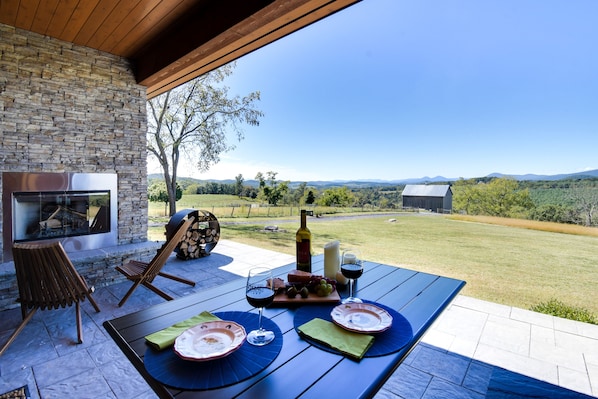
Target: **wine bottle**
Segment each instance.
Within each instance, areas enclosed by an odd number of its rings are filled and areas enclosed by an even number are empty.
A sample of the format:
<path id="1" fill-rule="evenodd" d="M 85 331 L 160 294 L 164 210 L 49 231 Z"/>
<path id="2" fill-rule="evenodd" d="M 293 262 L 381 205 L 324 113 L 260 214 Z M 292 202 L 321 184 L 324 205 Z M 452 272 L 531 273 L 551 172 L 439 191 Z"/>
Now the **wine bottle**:
<path id="1" fill-rule="evenodd" d="M 296 233 L 296 261 L 297 269 L 303 271 L 311 273 L 312 266 L 311 261 L 312 252 L 311 243 L 311 237 L 312 239 L 311 231 L 307 228 L 306 217 L 309 211 L 301 210 L 301 224 Z"/>

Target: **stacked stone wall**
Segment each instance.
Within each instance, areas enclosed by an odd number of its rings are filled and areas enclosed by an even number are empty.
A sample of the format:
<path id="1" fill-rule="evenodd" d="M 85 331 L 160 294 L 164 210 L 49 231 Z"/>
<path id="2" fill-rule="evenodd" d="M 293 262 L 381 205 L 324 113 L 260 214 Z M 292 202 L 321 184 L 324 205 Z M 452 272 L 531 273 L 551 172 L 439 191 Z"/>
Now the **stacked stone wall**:
<path id="1" fill-rule="evenodd" d="M 147 242 L 146 104 L 146 88 L 136 83 L 131 66 L 126 59 L 1 24 L 0 25 L 0 172 L 42 172 L 116 173 L 118 177 L 118 241 L 121 245 Z M 2 226 L 2 204 L 0 204 L 0 230 Z M 3 251 L 4 243 L 0 241 L 0 255 Z"/>

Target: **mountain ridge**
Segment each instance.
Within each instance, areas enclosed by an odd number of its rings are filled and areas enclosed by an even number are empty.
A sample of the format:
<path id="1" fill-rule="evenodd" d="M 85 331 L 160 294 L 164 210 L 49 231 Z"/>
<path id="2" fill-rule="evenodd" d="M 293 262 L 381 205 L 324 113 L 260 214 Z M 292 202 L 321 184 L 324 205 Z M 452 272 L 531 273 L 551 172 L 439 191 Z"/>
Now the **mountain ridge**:
<path id="1" fill-rule="evenodd" d="M 320 180 L 308 181 L 304 182 L 313 186 L 331 186 L 336 185 L 361 186 L 374 184 L 380 185 L 417 184 L 440 183 L 444 182 L 449 183 L 463 178 L 449 178 L 442 176 L 429 177 L 428 175 L 420 178 L 413 178 L 386 180 L 380 179 L 335 180 L 327 181 Z M 512 178 L 519 181 L 554 181 L 575 178 L 581 179 L 590 178 L 598 178 L 598 169 L 588 171 L 550 175 L 525 174 L 517 175 L 512 175 L 495 172 L 483 177 L 475 177 L 472 179 L 493 178 L 500 178 L 505 177 Z M 200 179 L 188 177 L 179 177 L 179 180 L 184 179 L 188 179 L 199 182 L 214 182 L 230 184 L 235 182 L 235 179 Z M 147 179 L 162 179 L 162 174 L 150 174 Z M 259 183 L 255 180 L 245 180 L 244 183 L 248 185 L 256 185 Z M 297 185 L 303 183 L 303 181 L 291 181 L 291 185 Z M 464 178 L 463 179 L 468 180 L 471 178 Z"/>

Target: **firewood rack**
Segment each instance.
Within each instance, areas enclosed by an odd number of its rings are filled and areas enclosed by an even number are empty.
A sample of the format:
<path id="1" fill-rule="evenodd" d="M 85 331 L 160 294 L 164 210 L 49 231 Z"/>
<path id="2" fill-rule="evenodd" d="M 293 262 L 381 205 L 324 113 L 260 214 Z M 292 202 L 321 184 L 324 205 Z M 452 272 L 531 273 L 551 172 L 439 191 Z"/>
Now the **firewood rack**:
<path id="1" fill-rule="evenodd" d="M 193 217 L 194 221 L 188 229 L 186 233 L 176 247 L 174 251 L 179 259 L 188 260 L 208 256 L 217 244 L 220 237 L 220 226 L 216 216 L 206 210 L 184 209 L 172 216 L 166 226 L 166 238 L 169 239 L 175 234 L 177 228 L 183 219 Z"/>

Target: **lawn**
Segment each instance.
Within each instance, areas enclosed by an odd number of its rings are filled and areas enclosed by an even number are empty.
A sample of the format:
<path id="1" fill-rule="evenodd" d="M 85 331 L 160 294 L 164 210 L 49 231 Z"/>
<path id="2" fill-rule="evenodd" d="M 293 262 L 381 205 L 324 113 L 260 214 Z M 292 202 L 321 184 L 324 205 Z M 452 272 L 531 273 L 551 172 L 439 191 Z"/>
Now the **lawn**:
<path id="1" fill-rule="evenodd" d="M 341 242 L 341 247 L 359 247 L 364 255 L 369 260 L 452 277 L 467 281 L 463 294 L 490 301 L 528 309 L 533 305 L 556 298 L 569 305 L 583 307 L 598 315 L 596 288 L 598 281 L 598 237 L 564 234 L 490 224 L 456 220 L 436 215 L 406 215 L 396 217 L 396 222 L 390 222 L 388 217 L 340 220 L 310 219 L 309 226 L 313 235 L 313 249 L 315 254 L 321 254 L 325 243 L 338 238 Z M 298 226 L 296 222 L 277 224 L 287 233 L 266 233 L 261 231 L 266 224 L 234 224 L 222 226 L 222 237 L 233 240 L 290 254 L 295 252 L 294 233 Z M 276 224 L 269 220 L 267 224 Z"/>
<path id="2" fill-rule="evenodd" d="M 342 247 L 359 247 L 367 260 L 389 264 L 465 280 L 467 284 L 462 293 L 476 298 L 527 309 L 537 304 L 557 299 L 568 305 L 587 309 L 598 316 L 598 303 L 596 299 L 598 279 L 598 236 L 595 228 L 587 230 L 589 235 L 580 234 L 579 229 L 573 234 L 539 230 L 537 225 L 530 228 L 520 223 L 515 227 L 492 221 L 461 220 L 448 216 L 432 214 L 415 214 L 397 213 L 392 223 L 389 217 L 347 218 L 309 218 L 308 225 L 312 232 L 314 254 L 322 254 L 324 243 L 338 239 Z M 294 234 L 299 224 L 298 218 L 262 219 L 233 219 L 221 217 L 221 238 L 226 239 L 294 255 L 295 249 Z M 273 233 L 262 231 L 266 225 L 277 225 L 282 232 Z M 157 230 L 162 237 L 163 228 L 154 227 L 154 238 Z"/>

